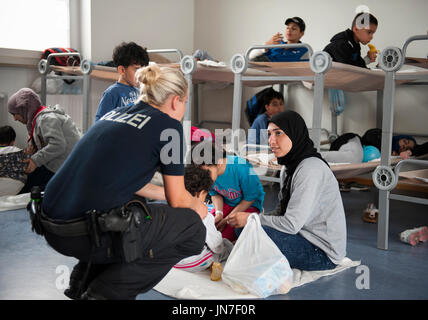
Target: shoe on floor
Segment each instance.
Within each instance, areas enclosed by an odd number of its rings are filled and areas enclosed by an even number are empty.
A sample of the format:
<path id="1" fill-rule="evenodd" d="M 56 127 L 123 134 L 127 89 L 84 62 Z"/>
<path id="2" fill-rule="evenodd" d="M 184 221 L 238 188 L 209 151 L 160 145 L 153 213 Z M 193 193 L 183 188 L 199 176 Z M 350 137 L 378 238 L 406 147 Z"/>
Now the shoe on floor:
<path id="1" fill-rule="evenodd" d="M 417 245 L 420 242 L 418 241 L 425 242 L 428 240 L 428 227 L 426 226 L 422 226 L 424 227 L 420 227 L 406 230 L 400 233 L 400 240 L 403 242 L 408 243 L 413 246 Z"/>
<path id="2" fill-rule="evenodd" d="M 373 203 L 369 203 L 367 208 L 366 208 L 364 212 L 363 219 L 365 222 L 372 223 L 377 223 L 379 211 L 378 210 Z"/>

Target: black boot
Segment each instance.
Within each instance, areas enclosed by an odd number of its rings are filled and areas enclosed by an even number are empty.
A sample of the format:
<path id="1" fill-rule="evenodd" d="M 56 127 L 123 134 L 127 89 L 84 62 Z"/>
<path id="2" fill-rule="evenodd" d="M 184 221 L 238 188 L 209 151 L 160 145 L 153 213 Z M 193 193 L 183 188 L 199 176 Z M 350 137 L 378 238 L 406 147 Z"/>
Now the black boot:
<path id="1" fill-rule="evenodd" d="M 81 295 L 86 291 L 91 281 L 105 269 L 106 265 L 91 264 L 88 271 L 88 262 L 79 261 L 74 267 L 72 272 L 70 276 L 69 288 L 64 291 L 64 295 L 73 300 L 78 300 L 82 299 Z M 88 276 L 84 280 L 86 271 Z"/>
<path id="2" fill-rule="evenodd" d="M 99 294 L 94 292 L 89 288 L 88 288 L 86 292 L 84 292 L 81 296 L 81 300 L 108 300 L 108 299 Z"/>
<path id="3" fill-rule="evenodd" d="M 64 291 L 64 295 L 68 297 L 73 300 L 78 300 L 80 299 L 80 295 L 87 289 L 85 288 L 84 287 L 84 279 L 83 279 L 89 263 L 85 262 L 79 261 L 74 267 L 72 272 L 71 272 L 69 284 L 69 288 Z"/>

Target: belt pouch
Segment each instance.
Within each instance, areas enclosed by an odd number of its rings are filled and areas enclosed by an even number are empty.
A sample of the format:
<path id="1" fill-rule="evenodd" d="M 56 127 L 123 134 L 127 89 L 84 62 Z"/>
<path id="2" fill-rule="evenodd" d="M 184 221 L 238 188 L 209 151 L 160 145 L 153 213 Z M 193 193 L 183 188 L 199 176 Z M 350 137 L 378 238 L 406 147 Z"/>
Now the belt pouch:
<path id="1" fill-rule="evenodd" d="M 140 213 L 141 209 L 137 206 L 130 206 L 128 210 L 130 215 L 130 222 L 127 230 L 122 233 L 121 245 L 124 259 L 127 263 L 132 262 L 141 258 L 143 254 L 143 250 L 142 235 L 141 231 L 139 230 L 142 222 L 141 220 L 142 218 Z"/>

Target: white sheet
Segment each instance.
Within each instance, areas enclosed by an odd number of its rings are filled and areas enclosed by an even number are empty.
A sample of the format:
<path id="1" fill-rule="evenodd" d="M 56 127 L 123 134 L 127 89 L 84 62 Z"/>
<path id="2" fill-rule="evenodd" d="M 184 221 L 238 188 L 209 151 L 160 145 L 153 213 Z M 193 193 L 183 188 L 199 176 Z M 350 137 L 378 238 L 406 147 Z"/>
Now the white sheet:
<path id="1" fill-rule="evenodd" d="M 0 199 L 0 211 L 14 210 L 16 209 L 25 208 L 30 200 L 30 193 L 26 193 L 22 194 L 13 196 L 1 196 Z"/>
<path id="2" fill-rule="evenodd" d="M 220 300 L 241 299 L 255 299 L 259 297 L 251 294 L 241 294 L 234 291 L 221 280 L 215 282 L 210 280 L 210 274 L 208 270 L 200 273 L 191 273 L 173 268 L 164 278 L 164 279 L 153 288 L 155 290 L 168 296 L 180 299 Z M 352 267 L 360 265 L 361 261 L 353 261 L 348 258 L 344 258 L 340 264 L 335 269 L 323 271 L 302 271 L 297 269 L 293 269 L 293 281 L 292 288 L 314 281 L 322 277 L 338 273 Z"/>

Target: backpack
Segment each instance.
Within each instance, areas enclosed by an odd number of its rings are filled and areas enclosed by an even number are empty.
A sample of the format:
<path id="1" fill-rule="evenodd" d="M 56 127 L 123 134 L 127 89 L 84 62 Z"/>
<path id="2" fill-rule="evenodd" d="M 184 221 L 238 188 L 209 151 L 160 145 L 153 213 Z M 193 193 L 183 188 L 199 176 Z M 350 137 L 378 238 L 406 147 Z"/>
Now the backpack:
<path id="1" fill-rule="evenodd" d="M 56 57 L 50 61 L 52 65 L 65 66 L 79 66 L 80 64 L 80 58 L 77 56 L 63 56 L 61 57 Z M 72 53 L 79 52 L 74 49 L 70 48 L 49 48 L 45 50 L 44 51 L 42 55 L 42 59 L 47 59 L 50 54 L 57 53 Z"/>
<path id="2" fill-rule="evenodd" d="M 247 119 L 250 125 L 251 126 L 256 118 L 261 112 L 264 106 L 264 100 L 263 98 L 265 93 L 266 93 L 273 89 L 271 87 L 267 88 L 266 88 L 261 91 L 257 93 L 250 99 L 246 102 L 246 106 L 244 111 Z"/>

